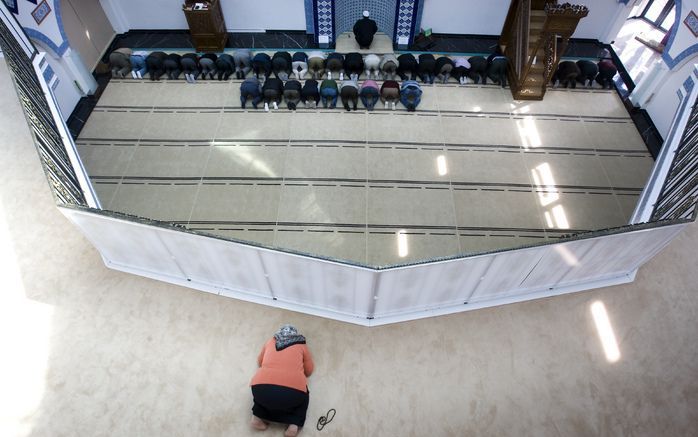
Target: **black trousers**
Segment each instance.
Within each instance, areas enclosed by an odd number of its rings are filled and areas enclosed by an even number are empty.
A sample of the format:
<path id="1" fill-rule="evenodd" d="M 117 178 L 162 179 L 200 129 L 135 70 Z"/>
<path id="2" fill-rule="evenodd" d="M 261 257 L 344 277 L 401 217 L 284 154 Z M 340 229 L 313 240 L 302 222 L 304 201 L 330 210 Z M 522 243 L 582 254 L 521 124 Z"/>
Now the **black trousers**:
<path id="1" fill-rule="evenodd" d="M 309 402 L 309 393 L 303 392 L 295 389 L 277 385 L 267 384 L 258 384 L 251 387 L 254 403 L 252 409 L 253 415 L 263 420 L 286 424 L 293 424 L 303 428 L 305 422 L 307 410 Z"/>

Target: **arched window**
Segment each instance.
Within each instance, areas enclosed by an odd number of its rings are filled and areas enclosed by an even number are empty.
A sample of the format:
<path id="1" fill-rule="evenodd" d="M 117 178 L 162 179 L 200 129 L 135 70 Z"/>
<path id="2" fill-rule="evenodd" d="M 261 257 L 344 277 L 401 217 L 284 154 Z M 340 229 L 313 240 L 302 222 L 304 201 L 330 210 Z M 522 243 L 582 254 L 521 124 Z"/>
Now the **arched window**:
<path id="1" fill-rule="evenodd" d="M 675 20 L 676 7 L 675 0 L 650 0 L 640 15 L 640 17 L 650 23 L 664 32 L 668 32 Z"/>

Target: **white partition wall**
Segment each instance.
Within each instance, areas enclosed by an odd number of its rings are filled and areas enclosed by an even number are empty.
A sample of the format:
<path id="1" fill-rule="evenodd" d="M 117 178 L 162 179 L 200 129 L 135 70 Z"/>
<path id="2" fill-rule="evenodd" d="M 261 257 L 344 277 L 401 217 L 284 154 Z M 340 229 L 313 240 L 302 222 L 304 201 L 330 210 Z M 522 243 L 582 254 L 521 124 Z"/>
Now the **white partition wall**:
<path id="1" fill-rule="evenodd" d="M 581 240 L 478 256 L 378 272 L 377 303 L 372 324 L 381 324 L 437 315 L 562 294 L 575 291 L 627 282 L 633 280 L 636 269 L 662 249 L 680 232 L 684 225 L 675 225 L 659 228 L 642 230 Z"/>
<path id="2" fill-rule="evenodd" d="M 371 326 L 462 311 L 631 281 L 637 268 L 661 250 L 685 225 L 679 224 L 602 236 L 575 241 L 417 265 L 378 270 L 328 261 L 190 233 L 178 229 L 138 223 L 94 212 L 61 207 L 62 212 L 76 225 L 100 252 L 108 267 L 223 295 L 363 325 Z"/>
<path id="3" fill-rule="evenodd" d="M 372 291 L 375 274 L 372 270 L 368 269 L 335 263 L 273 251 L 260 251 L 268 277 L 276 299 L 295 304 L 307 306 L 323 311 L 329 311 L 348 316 L 366 319 L 371 316 L 371 303 L 373 299 Z"/>

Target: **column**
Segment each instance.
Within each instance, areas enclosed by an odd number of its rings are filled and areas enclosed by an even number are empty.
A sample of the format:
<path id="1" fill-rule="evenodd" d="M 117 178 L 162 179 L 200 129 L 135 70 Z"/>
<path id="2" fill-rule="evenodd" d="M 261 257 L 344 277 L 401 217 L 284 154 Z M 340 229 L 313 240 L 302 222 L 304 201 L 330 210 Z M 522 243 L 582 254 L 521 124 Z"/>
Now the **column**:
<path id="1" fill-rule="evenodd" d="M 334 40 L 334 0 L 313 0 L 315 13 L 315 30 L 317 40 L 321 48 L 328 48 Z"/>
<path id="2" fill-rule="evenodd" d="M 419 0 L 398 0 L 397 6 L 394 38 L 394 42 L 397 46 L 398 50 L 406 50 L 414 38 L 415 34 L 419 32 L 418 26 L 421 15 L 421 5 Z"/>

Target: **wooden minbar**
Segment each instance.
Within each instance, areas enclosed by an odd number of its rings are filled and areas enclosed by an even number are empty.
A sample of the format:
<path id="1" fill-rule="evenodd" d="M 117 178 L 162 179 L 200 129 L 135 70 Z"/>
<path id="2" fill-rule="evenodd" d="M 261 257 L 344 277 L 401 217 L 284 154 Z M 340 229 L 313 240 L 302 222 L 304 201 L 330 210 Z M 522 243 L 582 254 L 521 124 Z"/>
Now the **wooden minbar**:
<path id="1" fill-rule="evenodd" d="M 580 20 L 588 15 L 589 9 L 584 5 L 573 5 L 568 3 L 558 4 L 558 0 L 513 0 L 511 4 L 499 42 L 500 47 L 509 60 L 509 80 L 514 100 L 542 100 L 549 84 L 566 49 L 570 38 L 575 31 Z"/>
<path id="2" fill-rule="evenodd" d="M 209 0 L 205 1 L 185 0 L 183 8 L 194 44 L 198 52 L 215 51 L 224 51 L 228 36 L 220 4 L 220 0 Z M 204 4 L 204 9 L 195 9 L 196 4 Z"/>

